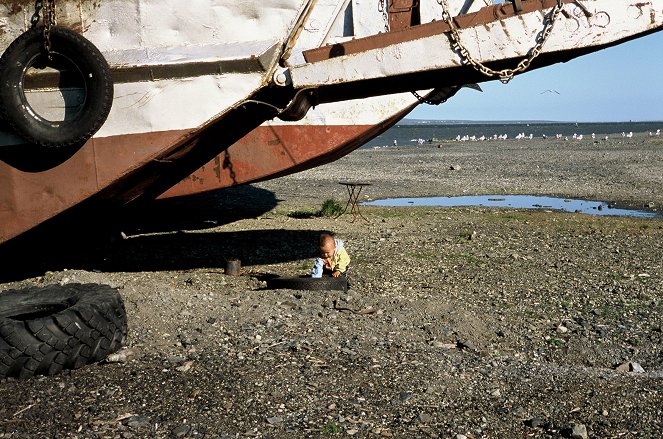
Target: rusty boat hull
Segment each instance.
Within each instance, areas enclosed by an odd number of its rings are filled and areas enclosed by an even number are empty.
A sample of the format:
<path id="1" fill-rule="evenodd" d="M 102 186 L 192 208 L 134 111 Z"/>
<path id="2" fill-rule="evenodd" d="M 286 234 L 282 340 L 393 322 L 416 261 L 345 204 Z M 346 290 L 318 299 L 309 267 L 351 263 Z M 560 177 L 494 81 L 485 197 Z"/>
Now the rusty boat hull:
<path id="1" fill-rule="evenodd" d="M 379 97 L 361 101 L 338 104 L 326 104 L 310 111 L 309 115 L 300 123 L 268 122 L 255 129 L 228 148 L 222 153 L 158 197 L 167 198 L 188 195 L 271 179 L 298 172 L 332 162 L 348 154 L 394 125 L 416 107 L 420 102 L 411 94 L 398 94 L 393 96 Z"/>

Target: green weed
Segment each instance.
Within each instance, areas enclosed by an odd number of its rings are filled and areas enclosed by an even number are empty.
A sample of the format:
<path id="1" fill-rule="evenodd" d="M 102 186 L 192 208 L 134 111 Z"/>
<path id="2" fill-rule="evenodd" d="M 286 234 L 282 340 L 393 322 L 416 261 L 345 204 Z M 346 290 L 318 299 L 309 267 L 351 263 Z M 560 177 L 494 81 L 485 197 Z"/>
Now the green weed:
<path id="1" fill-rule="evenodd" d="M 318 211 L 304 210 L 294 211 L 287 214 L 288 217 L 299 219 L 308 219 L 318 217 L 335 217 L 339 215 L 343 212 L 343 207 L 339 203 L 339 202 L 333 199 L 328 199 L 323 202 L 321 207 Z"/>
<path id="2" fill-rule="evenodd" d="M 625 278 L 622 274 L 616 273 L 611 273 L 609 276 L 610 279 L 614 281 L 621 281 L 625 279 Z"/>
<path id="3" fill-rule="evenodd" d="M 478 258 L 473 255 L 467 255 L 466 258 L 466 260 L 469 264 L 474 265 L 478 265 L 479 263 L 479 262 Z"/>
<path id="4" fill-rule="evenodd" d="M 334 217 L 339 215 L 344 211 L 343 206 L 341 206 L 337 200 L 331 198 L 324 201 L 322 205 L 320 210 L 318 211 L 317 216 L 326 217 Z"/>
<path id="5" fill-rule="evenodd" d="M 326 424 L 320 429 L 322 434 L 338 434 L 341 432 L 341 428 L 337 425 L 331 422 Z"/>
<path id="6" fill-rule="evenodd" d="M 565 341 L 562 339 L 552 337 L 547 340 L 548 344 L 555 347 L 559 347 L 565 344 Z"/>

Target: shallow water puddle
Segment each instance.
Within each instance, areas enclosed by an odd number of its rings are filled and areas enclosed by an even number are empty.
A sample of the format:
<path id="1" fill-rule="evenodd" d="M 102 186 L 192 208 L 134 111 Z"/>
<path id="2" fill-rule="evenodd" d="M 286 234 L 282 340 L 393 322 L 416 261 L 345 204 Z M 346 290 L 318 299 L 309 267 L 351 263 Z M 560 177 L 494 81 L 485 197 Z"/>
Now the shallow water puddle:
<path id="1" fill-rule="evenodd" d="M 640 210 L 623 209 L 615 208 L 604 202 L 587 200 L 525 195 L 482 195 L 480 196 L 470 196 L 403 198 L 390 198 L 361 203 L 366 206 L 398 207 L 417 206 L 451 207 L 468 206 L 475 206 L 554 210 L 599 215 L 607 215 L 651 218 L 660 217 L 658 213 Z"/>

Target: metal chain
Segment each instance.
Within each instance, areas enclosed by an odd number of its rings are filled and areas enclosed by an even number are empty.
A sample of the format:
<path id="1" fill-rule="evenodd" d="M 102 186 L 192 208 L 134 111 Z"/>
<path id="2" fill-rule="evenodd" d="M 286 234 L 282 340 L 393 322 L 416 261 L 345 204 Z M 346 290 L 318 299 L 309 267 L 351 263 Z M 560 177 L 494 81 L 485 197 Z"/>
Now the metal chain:
<path id="1" fill-rule="evenodd" d="M 389 21 L 388 8 L 388 1 L 390 0 L 378 0 L 378 11 L 382 14 L 384 22 L 384 31 L 389 33 L 390 29 Z"/>
<path id="2" fill-rule="evenodd" d="M 56 26 L 55 9 L 55 0 L 46 0 L 43 19 L 44 25 L 43 36 L 44 34 L 44 47 L 47 53 L 49 60 L 53 60 L 52 59 L 51 51 L 52 45 L 50 38 L 50 32 L 52 27 Z"/>
<path id="3" fill-rule="evenodd" d="M 30 23 L 31 21 L 31 27 L 34 28 L 37 26 L 40 19 L 40 13 L 43 7 L 43 3 L 42 0 L 36 0 L 35 5 L 35 11 L 31 18 Z"/>
<path id="4" fill-rule="evenodd" d="M 229 170 L 229 174 L 233 184 L 237 184 L 237 181 L 236 176 L 230 156 L 227 149 L 224 152 L 224 158 L 222 166 L 222 168 L 227 169 Z"/>
<path id="5" fill-rule="evenodd" d="M 447 102 L 448 98 L 439 99 L 437 100 L 429 99 L 421 95 L 416 91 L 411 91 L 411 93 L 420 103 L 424 103 L 430 105 L 436 105 L 436 106 Z"/>
<path id="6" fill-rule="evenodd" d="M 524 59 L 513 69 L 493 70 L 473 58 L 466 47 L 462 44 L 458 29 L 455 25 L 448 6 L 446 0 L 437 0 L 443 9 L 443 18 L 450 28 L 453 47 L 459 52 L 465 63 L 472 65 L 477 70 L 487 76 L 491 77 L 498 76 L 500 81 L 506 84 L 518 73 L 522 73 L 529 67 L 531 63 L 541 52 L 543 46 L 551 32 L 558 17 L 563 8 L 563 0 L 557 0 L 557 4 L 553 8 L 548 15 L 544 16 L 544 27 L 540 39 L 528 53 L 529 55 Z"/>

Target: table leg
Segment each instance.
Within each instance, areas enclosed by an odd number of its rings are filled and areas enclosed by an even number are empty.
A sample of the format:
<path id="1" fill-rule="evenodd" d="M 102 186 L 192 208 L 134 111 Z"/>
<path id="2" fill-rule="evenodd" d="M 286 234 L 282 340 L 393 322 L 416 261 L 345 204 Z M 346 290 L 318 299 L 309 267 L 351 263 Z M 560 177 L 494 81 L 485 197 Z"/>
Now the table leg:
<path id="1" fill-rule="evenodd" d="M 338 218 L 347 212 L 348 207 L 350 207 L 350 212 L 353 216 L 352 222 L 354 222 L 358 216 L 365 220 L 365 221 L 369 222 L 367 218 L 362 215 L 359 209 L 359 197 L 363 188 L 363 184 L 361 185 L 345 184 L 348 192 L 348 200 L 345 207 L 341 213 L 334 218 Z"/>
<path id="2" fill-rule="evenodd" d="M 346 188 L 348 192 L 348 202 L 347 202 L 345 207 L 341 213 L 334 218 L 338 218 L 347 212 L 348 206 L 350 206 L 352 201 L 352 197 L 354 190 L 354 186 L 352 190 L 351 189 L 350 185 L 346 185 Z M 351 211 L 352 213 L 352 208 Z"/>
<path id="3" fill-rule="evenodd" d="M 351 213 L 353 214 L 353 218 L 352 222 L 354 222 L 358 216 L 368 222 L 368 221 L 361 213 L 359 209 L 358 200 L 361 192 L 364 186 L 358 186 L 358 190 L 355 192 L 355 186 L 353 186 L 351 198 L 352 203 Z"/>

